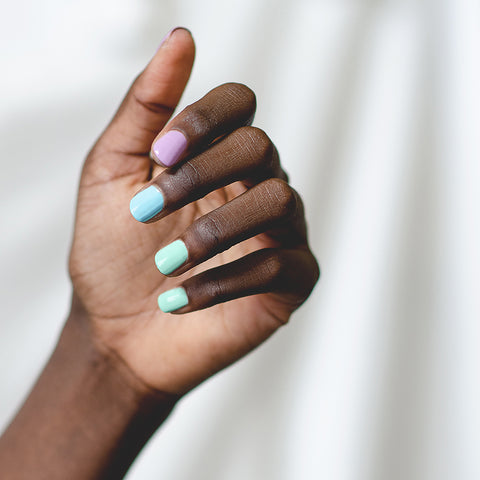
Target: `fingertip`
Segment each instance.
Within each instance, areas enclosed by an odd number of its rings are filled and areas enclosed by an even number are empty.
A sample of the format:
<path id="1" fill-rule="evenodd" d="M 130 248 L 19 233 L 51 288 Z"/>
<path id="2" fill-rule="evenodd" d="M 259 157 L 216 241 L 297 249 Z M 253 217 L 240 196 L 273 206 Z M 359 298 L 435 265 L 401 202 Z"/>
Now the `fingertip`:
<path id="1" fill-rule="evenodd" d="M 157 48 L 156 55 L 166 50 L 178 49 L 184 52 L 187 57 L 191 57 L 193 62 L 195 51 L 195 43 L 191 31 L 187 28 L 182 26 L 178 26 L 173 28 L 165 35 L 160 43 L 159 47 Z"/>
<path id="2" fill-rule="evenodd" d="M 184 242 L 180 239 L 178 239 L 158 251 L 155 256 L 155 263 L 159 271 L 164 275 L 169 275 L 173 273 L 187 261 L 189 256 L 188 250 Z"/>
<path id="3" fill-rule="evenodd" d="M 96 144 L 116 155 L 92 155 L 84 171 L 85 175 L 96 181 L 108 171 L 108 180 L 129 174 L 139 175 L 146 180 L 150 171 L 150 162 L 139 161 L 139 157 L 129 162 L 118 162 L 118 153 L 123 152 L 130 158 L 138 156 L 146 157 L 157 132 L 161 131 L 176 108 L 190 76 L 195 56 L 195 45 L 190 31 L 182 27 L 176 27 L 168 34 L 166 39 L 143 71 L 135 80 L 113 119 Z"/>
<path id="4" fill-rule="evenodd" d="M 137 193 L 130 201 L 130 211 L 133 217 L 138 221 L 144 223 L 151 219 L 156 215 L 161 212 L 164 206 L 164 198 L 160 190 L 153 185 L 152 185 Z"/>
<path id="5" fill-rule="evenodd" d="M 159 48 L 158 46 L 157 51 L 164 45 L 175 31 L 176 30 L 183 27 L 174 27 L 166 33 L 159 45 Z"/>
<path id="6" fill-rule="evenodd" d="M 167 291 L 158 296 L 158 305 L 161 311 L 165 313 L 171 313 L 175 312 L 180 313 L 179 311 L 188 305 L 189 301 L 186 291 L 183 287 L 178 287 Z"/>
<path id="7" fill-rule="evenodd" d="M 137 90 L 139 98 L 147 97 L 149 101 L 158 103 L 157 99 L 163 97 L 163 92 L 168 91 L 168 101 L 163 102 L 166 107 L 174 107 L 179 100 L 189 79 L 193 65 L 195 56 L 195 45 L 191 34 L 189 30 L 182 27 L 176 27 L 168 34 L 138 80 Z"/>
<path id="8" fill-rule="evenodd" d="M 178 36 L 178 34 L 186 35 L 192 39 L 193 39 L 193 36 L 191 30 L 190 31 L 187 27 L 181 26 L 177 26 L 173 28 L 165 35 L 165 36 L 162 41 L 160 46 L 161 46 L 175 36 Z"/>
<path id="9" fill-rule="evenodd" d="M 178 130 L 172 129 L 159 137 L 152 145 L 151 156 L 159 165 L 164 167 L 169 168 L 177 164 L 184 154 L 187 149 L 188 141 L 184 134 Z"/>

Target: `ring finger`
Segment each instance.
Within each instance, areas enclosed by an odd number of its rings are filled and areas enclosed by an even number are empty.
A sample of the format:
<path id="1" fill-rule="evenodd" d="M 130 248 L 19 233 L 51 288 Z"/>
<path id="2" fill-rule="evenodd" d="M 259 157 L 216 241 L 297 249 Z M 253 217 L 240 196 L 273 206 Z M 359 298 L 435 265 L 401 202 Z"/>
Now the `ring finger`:
<path id="1" fill-rule="evenodd" d="M 288 228 L 288 242 L 281 242 L 283 248 L 291 248 L 306 242 L 306 231 L 301 200 L 297 193 L 284 181 L 272 178 L 260 183 L 227 203 L 199 218 L 185 230 L 179 238 L 157 252 L 155 259 L 156 264 L 161 273 L 165 275 L 180 275 L 191 268 L 242 241 L 262 233 L 266 233 L 273 229 L 278 230 L 284 228 Z M 277 242 L 272 238 L 268 246 L 277 246 Z"/>

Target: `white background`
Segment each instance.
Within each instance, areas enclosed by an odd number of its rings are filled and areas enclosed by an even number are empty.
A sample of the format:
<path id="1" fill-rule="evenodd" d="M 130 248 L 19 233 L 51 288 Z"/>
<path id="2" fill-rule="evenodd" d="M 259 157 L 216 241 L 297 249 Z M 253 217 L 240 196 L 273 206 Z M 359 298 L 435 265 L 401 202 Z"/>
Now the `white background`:
<path id="1" fill-rule="evenodd" d="M 152 56 L 165 33 L 176 24 L 190 27 L 197 42 L 197 61 L 181 107 L 225 81 L 245 82 L 257 92 L 258 110 L 255 124 L 266 130 L 277 145 L 293 185 L 305 199 L 312 244 L 322 266 L 322 279 L 308 302 L 278 334 L 250 356 L 189 393 L 145 449 L 129 473 L 128 479 L 236 479 L 428 480 L 480 478 L 480 306 L 479 302 L 480 242 L 480 3 L 476 0 L 171 0 L 3 1 L 0 22 L 1 57 L 0 96 L 0 424 L 5 427 L 52 350 L 68 310 L 70 287 L 66 270 L 78 178 L 84 156 L 111 117 L 132 80 Z"/>

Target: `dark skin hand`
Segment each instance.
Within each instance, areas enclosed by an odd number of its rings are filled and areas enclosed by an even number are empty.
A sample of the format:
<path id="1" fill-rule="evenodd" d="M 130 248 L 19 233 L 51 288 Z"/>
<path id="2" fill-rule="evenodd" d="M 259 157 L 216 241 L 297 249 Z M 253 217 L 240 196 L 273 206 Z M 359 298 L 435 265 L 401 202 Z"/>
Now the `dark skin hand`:
<path id="1" fill-rule="evenodd" d="M 37 478 L 121 478 L 144 443 L 170 412 L 176 400 L 208 377 L 248 353 L 288 321 L 293 311 L 305 301 L 319 277 L 318 265 L 308 246 L 302 201 L 289 185 L 274 145 L 263 131 L 251 126 L 256 106 L 254 93 L 245 86 L 231 83 L 219 86 L 168 122 L 189 78 L 194 56 L 194 43 L 188 31 L 179 28 L 171 34 L 131 88 L 116 115 L 87 157 L 80 182 L 74 238 L 69 265 L 73 288 L 72 312 L 51 361 L 15 420 L 0 442 L 0 478 L 28 478 L 33 471 Z M 127 207 L 133 196 L 151 186 L 162 195 L 164 206 L 160 212 L 142 222 L 135 220 Z M 166 276 L 158 271 L 154 261 L 156 251 L 179 239 L 188 253 L 185 261 Z M 186 141 L 171 168 L 162 167 L 162 152 L 151 146 L 171 131 L 180 132 Z M 168 314 L 158 308 L 157 297 L 165 291 L 181 286 L 189 303 Z M 58 445 L 68 445 L 67 454 Z M 21 459 L 22 467 L 11 459 Z"/>

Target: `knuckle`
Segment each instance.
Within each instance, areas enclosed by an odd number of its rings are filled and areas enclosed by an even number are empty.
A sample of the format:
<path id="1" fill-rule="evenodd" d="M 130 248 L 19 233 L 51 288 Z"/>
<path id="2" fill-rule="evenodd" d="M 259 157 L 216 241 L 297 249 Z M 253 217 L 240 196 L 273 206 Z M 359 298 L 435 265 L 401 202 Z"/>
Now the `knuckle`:
<path id="1" fill-rule="evenodd" d="M 294 215 L 297 211 L 298 204 L 297 203 L 297 196 L 294 190 L 290 186 L 290 185 L 283 180 L 277 178 L 273 178 L 267 180 L 264 182 L 267 196 L 268 194 L 269 202 L 278 212 L 279 216 L 284 217 L 289 217 Z"/>
<path id="2" fill-rule="evenodd" d="M 311 255 L 312 261 L 312 276 L 311 289 L 313 289 L 313 288 L 320 278 L 321 274 L 321 268 L 315 256 L 313 254 Z"/>
<path id="3" fill-rule="evenodd" d="M 270 255 L 265 261 L 264 264 L 264 270 L 263 274 L 267 285 L 272 288 L 283 278 L 286 267 L 286 263 L 280 254 Z"/>
<path id="4" fill-rule="evenodd" d="M 225 287 L 220 279 L 213 276 L 213 277 L 209 278 L 205 285 L 205 291 L 207 300 L 207 304 L 213 304 L 224 298 L 225 294 Z"/>
<path id="5" fill-rule="evenodd" d="M 203 135 L 207 133 L 211 128 L 212 121 L 211 120 L 209 111 L 197 104 L 193 104 L 184 110 L 184 122 L 189 125 L 189 127 L 194 135 Z"/>
<path id="6" fill-rule="evenodd" d="M 181 188 L 188 195 L 191 191 L 196 189 L 201 183 L 201 174 L 191 162 L 185 162 L 177 172 L 177 176 L 175 184 L 177 188 Z"/>
<path id="7" fill-rule="evenodd" d="M 156 115 L 163 114 L 168 115 L 172 115 L 174 111 L 174 107 L 167 105 L 163 103 L 157 102 L 142 98 L 142 96 L 134 93 L 133 97 L 136 103 L 141 107 L 147 111 Z"/>
<path id="8" fill-rule="evenodd" d="M 238 129 L 235 133 L 239 136 L 238 141 L 241 146 L 247 149 L 252 161 L 257 168 L 271 168 L 273 160 L 275 148 L 272 142 L 266 133 L 262 130 L 256 127 L 246 126 Z"/>
<path id="9" fill-rule="evenodd" d="M 321 274 L 320 267 L 317 260 L 311 251 L 309 251 L 304 258 L 297 262 L 297 266 L 301 267 L 291 274 L 296 280 L 297 292 L 300 304 L 311 294 L 311 293 L 319 279 Z"/>
<path id="10" fill-rule="evenodd" d="M 264 131 L 259 128 L 255 127 L 243 127 L 248 130 L 248 134 L 255 146 L 255 150 L 260 157 L 264 159 L 270 159 L 272 156 L 274 147 L 272 142 L 268 136 Z"/>
<path id="11" fill-rule="evenodd" d="M 245 85 L 240 83 L 229 82 L 217 87 L 222 89 L 224 94 L 228 96 L 235 101 L 240 103 L 248 110 L 253 112 L 256 108 L 256 96 L 252 89 Z"/>
<path id="12" fill-rule="evenodd" d="M 222 242 L 222 230 L 217 220 L 213 214 L 211 214 L 202 217 L 195 222 L 195 235 L 200 244 L 211 252 L 216 252 Z"/>
<path id="13" fill-rule="evenodd" d="M 170 116 L 175 110 L 174 106 L 169 105 L 165 103 L 156 100 L 145 86 L 145 79 L 142 72 L 134 81 L 130 90 L 130 95 L 134 102 L 141 108 L 156 115 L 163 114 Z"/>

